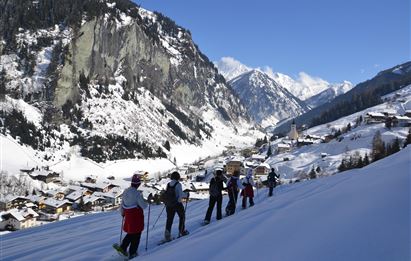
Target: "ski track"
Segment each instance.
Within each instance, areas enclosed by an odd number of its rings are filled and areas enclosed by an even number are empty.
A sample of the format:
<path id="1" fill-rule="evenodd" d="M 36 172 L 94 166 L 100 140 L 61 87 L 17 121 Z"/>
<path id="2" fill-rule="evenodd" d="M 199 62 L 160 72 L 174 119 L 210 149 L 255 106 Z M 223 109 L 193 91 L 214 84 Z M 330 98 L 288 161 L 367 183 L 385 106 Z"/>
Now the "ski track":
<path id="1" fill-rule="evenodd" d="M 283 185 L 274 188 L 274 197 L 268 197 L 268 188 L 255 190 L 255 206 L 242 210 L 241 205 L 242 196 L 238 197 L 236 214 L 224 218 L 225 207 L 229 197 L 223 196 L 223 220 L 215 221 L 216 212 L 214 208 L 210 224 L 205 226 L 201 224 L 208 206 L 208 200 L 188 202 L 186 226 L 191 234 L 160 246 L 156 245 L 163 237 L 166 218 L 165 210 L 153 230 L 154 224 L 164 205 L 152 205 L 151 212 L 148 251 L 145 251 L 146 241 L 146 230 L 143 231 L 139 247 L 139 258 L 146 260 L 153 260 L 173 254 L 173 258 L 208 260 L 219 260 L 230 257 L 248 260 L 256 257 L 254 251 L 237 252 L 246 246 L 233 242 L 248 242 L 258 240 L 269 231 L 276 248 L 276 260 L 301 260 L 301 253 L 310 256 L 309 260 L 323 260 L 322 255 L 338 260 L 404 260 L 403 245 L 411 240 L 404 231 L 404 224 L 409 224 L 409 214 L 404 216 L 398 206 L 409 206 L 409 176 L 399 171 L 388 171 L 401 165 L 400 169 L 405 170 L 410 167 L 409 162 L 399 161 L 395 158 L 382 160 L 365 168 L 305 182 Z M 121 221 L 121 215 L 116 211 L 103 213 L 91 214 L 3 235 L 1 239 L 0 260 L 45 260 L 103 260 L 110 261 L 123 260 L 112 248 L 112 244 L 119 241 Z M 275 258 L 270 251 L 273 246 L 270 242 L 261 241 L 260 250 L 262 256 Z M 176 214 L 172 229 L 172 236 L 177 237 L 178 219 Z M 321 245 L 306 242 L 311 238 L 324 238 Z M 389 242 L 398 237 L 395 243 L 388 244 L 383 248 L 379 245 L 383 239 Z M 244 229 L 242 224 L 249 224 L 252 220 L 251 229 Z M 391 214 L 382 215 L 380 203 L 384 206 L 384 211 Z M 365 223 L 357 220 L 359 216 L 369 220 Z M 234 231 L 240 229 L 240 233 L 222 233 L 222 231 Z M 215 242 L 231 242 L 218 247 Z M 408 156 L 410 149 L 406 148 L 403 154 Z M 335 242 L 340 242 L 341 246 L 335 249 Z M 357 243 L 352 244 L 345 234 Z M 149 213 L 145 209 L 145 223 Z M 365 250 L 366 246 L 372 247 L 373 251 Z M 186 248 L 197 250 L 185 252 Z M 385 178 L 389 174 L 394 178 Z M 381 230 L 381 223 L 386 228 Z M 204 247 L 204 242 L 211 245 Z M 380 167 L 386 170 L 379 172 Z M 219 251 L 209 251 L 215 248 Z M 381 191 L 376 192 L 375 187 Z"/>

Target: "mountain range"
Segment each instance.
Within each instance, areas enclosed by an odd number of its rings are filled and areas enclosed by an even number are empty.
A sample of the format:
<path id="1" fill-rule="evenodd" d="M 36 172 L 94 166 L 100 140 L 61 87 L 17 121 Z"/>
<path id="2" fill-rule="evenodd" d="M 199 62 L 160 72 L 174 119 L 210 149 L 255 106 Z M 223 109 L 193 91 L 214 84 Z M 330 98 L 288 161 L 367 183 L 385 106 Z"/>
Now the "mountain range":
<path id="1" fill-rule="evenodd" d="M 342 83 L 332 84 L 318 77 L 313 77 L 303 72 L 301 72 L 296 80 L 287 75 L 277 72 L 273 72 L 270 68 L 260 69 L 261 68 L 254 69 L 245 65 L 231 57 L 224 57 L 214 63 L 218 70 L 226 79 L 238 96 L 246 108 L 250 116 L 256 123 L 260 124 L 264 127 L 272 126 L 282 120 L 298 116 L 322 104 L 330 101 L 336 97 L 350 90 L 353 86 L 350 82 L 346 81 Z"/>
<path id="2" fill-rule="evenodd" d="M 240 128 L 252 125 L 246 111 L 233 90 L 192 40 L 191 33 L 160 13 L 148 11 L 127 0 L 102 1 L 98 0 L 76 0 L 12 1 L 0 0 L 0 61 L 1 103 L 3 110 L 4 133 L 16 138 L 20 137 L 21 142 L 43 151 L 48 149 L 59 150 L 66 146 L 79 146 L 82 155 L 100 161 L 139 157 L 165 157 L 173 145 L 189 144 L 200 146 L 207 140 L 217 136 L 215 128 L 226 128 L 229 133 L 237 134 Z M 31 130 L 21 130 L 22 122 Z"/>
<path id="3" fill-rule="evenodd" d="M 228 82 L 236 93 L 240 98 L 248 112 L 254 121 L 262 125 L 262 127 L 267 127 L 275 125 L 278 122 L 283 119 L 295 117 L 309 110 L 305 103 L 293 95 L 285 88 L 279 84 L 265 73 L 259 70 L 255 69 L 237 76 Z"/>

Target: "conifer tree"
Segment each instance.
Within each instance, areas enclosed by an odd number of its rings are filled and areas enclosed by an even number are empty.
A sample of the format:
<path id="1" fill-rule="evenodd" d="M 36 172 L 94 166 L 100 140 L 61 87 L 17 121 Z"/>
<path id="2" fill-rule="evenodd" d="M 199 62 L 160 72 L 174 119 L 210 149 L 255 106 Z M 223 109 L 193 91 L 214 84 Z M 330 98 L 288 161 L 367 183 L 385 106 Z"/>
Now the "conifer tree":
<path id="1" fill-rule="evenodd" d="M 367 152 L 364 157 L 363 164 L 365 166 L 369 165 L 370 163 L 369 157 Z"/>
<path id="2" fill-rule="evenodd" d="M 374 162 L 385 157 L 386 152 L 386 149 L 385 144 L 382 139 L 380 131 L 377 131 L 374 136 L 372 142 L 372 151 L 371 156 Z"/>
<path id="3" fill-rule="evenodd" d="M 266 155 L 268 159 L 272 154 L 272 151 L 270 143 L 268 146 L 267 154 Z"/>
<path id="4" fill-rule="evenodd" d="M 317 176 L 317 174 L 315 170 L 314 165 L 309 173 L 309 178 L 311 179 L 315 179 Z"/>

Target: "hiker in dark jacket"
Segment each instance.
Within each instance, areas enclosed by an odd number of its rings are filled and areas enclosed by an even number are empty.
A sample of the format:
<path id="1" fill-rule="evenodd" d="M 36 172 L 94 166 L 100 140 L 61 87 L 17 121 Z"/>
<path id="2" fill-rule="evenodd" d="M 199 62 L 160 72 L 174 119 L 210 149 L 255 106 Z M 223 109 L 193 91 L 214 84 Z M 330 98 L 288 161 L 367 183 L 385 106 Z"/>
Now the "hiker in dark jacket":
<path id="1" fill-rule="evenodd" d="M 279 179 L 279 175 L 277 174 L 276 173 L 274 168 L 272 168 L 270 173 L 269 173 L 267 178 L 269 190 L 269 196 L 270 198 L 273 194 L 273 189 L 276 187 L 277 183 L 277 179 Z"/>
<path id="2" fill-rule="evenodd" d="M 188 232 L 185 228 L 185 210 L 182 201 L 183 198 L 187 198 L 185 199 L 188 200 L 189 194 L 188 192 L 183 192 L 181 183 L 179 181 L 180 177 L 179 173 L 175 171 L 171 175 L 171 181 L 167 185 L 167 187 L 174 188 L 175 192 L 175 204 L 167 206 L 166 204 L 166 209 L 167 217 L 165 233 L 165 241 L 171 241 L 171 229 L 175 213 L 177 213 L 179 217 L 179 236 L 183 236 L 188 234 Z"/>
<path id="3" fill-rule="evenodd" d="M 239 179 L 240 171 L 236 170 L 234 172 L 227 182 L 227 190 L 229 197 L 229 201 L 226 207 L 226 214 L 227 216 L 231 215 L 235 213 L 237 200 L 238 196 L 239 190 L 244 188 Z"/>
<path id="4" fill-rule="evenodd" d="M 220 168 L 215 171 L 215 177 L 213 177 L 210 181 L 209 193 L 210 195 L 209 202 L 209 206 L 204 220 L 204 224 L 209 224 L 211 218 L 212 212 L 216 203 L 217 203 L 217 214 L 216 219 L 219 220 L 222 218 L 222 191 L 224 188 L 224 183 L 228 180 L 223 176 L 223 172 Z"/>

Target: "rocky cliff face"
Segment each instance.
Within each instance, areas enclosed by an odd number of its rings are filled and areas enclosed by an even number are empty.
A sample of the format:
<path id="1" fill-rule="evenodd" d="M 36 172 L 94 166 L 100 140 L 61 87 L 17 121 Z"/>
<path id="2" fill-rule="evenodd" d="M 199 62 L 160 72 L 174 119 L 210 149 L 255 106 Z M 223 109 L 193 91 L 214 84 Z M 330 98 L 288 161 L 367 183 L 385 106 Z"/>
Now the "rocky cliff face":
<path id="1" fill-rule="evenodd" d="M 240 101 L 206 56 L 202 54 L 192 40 L 190 32 L 178 26 L 170 19 L 160 14 L 148 11 L 128 1 L 74 0 L 14 1 L 0 0 L 1 14 L 0 33 L 1 37 L 0 48 L 1 90 L 9 104 L 22 99 L 39 111 L 43 122 L 36 127 L 42 129 L 47 126 L 45 133 L 37 143 L 49 143 L 50 128 L 61 132 L 62 123 L 70 130 L 61 137 L 61 143 L 80 144 L 84 156 L 100 155 L 97 160 L 133 157 L 137 155 L 150 156 L 163 155 L 167 149 L 163 146 L 165 142 L 178 143 L 185 142 L 201 144 L 201 140 L 212 136 L 214 127 L 209 119 L 203 119 L 204 113 L 215 112 L 219 124 L 229 126 L 235 133 L 238 122 L 247 122 L 247 117 Z M 127 155 L 120 155 L 114 151 L 126 143 Z M 7 108 L 6 119 L 14 106 L 3 106 Z M 30 117 L 24 110 L 17 108 L 23 116 Z"/>

